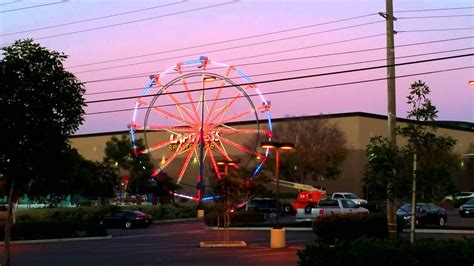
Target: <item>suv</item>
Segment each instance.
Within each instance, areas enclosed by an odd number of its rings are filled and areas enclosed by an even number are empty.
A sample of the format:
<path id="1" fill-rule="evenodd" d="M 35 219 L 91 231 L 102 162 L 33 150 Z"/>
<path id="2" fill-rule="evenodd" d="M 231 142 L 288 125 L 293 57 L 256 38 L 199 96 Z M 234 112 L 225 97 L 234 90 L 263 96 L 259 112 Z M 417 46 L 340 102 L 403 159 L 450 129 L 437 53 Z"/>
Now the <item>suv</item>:
<path id="1" fill-rule="evenodd" d="M 270 198 L 254 198 L 249 202 L 243 205 L 239 206 L 238 210 L 256 211 L 254 212 L 265 213 L 276 213 L 277 211 L 277 203 L 276 199 Z M 282 205 L 278 204 L 278 208 L 282 207 L 280 206 Z"/>

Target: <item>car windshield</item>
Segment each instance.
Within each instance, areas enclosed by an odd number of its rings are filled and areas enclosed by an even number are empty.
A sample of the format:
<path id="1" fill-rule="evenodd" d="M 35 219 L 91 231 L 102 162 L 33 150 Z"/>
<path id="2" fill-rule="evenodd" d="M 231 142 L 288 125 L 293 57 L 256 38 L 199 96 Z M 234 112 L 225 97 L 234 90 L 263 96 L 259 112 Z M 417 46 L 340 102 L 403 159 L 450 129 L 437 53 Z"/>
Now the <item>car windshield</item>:
<path id="1" fill-rule="evenodd" d="M 401 205 L 400 210 L 407 212 L 411 212 L 411 204 L 406 204 L 402 206 Z M 422 207 L 422 204 L 416 204 L 416 208 L 418 209 Z"/>
<path id="2" fill-rule="evenodd" d="M 351 193 L 347 194 L 345 194 L 345 198 L 352 199 L 357 199 L 359 198 L 355 195 Z"/>
<path id="3" fill-rule="evenodd" d="M 473 198 L 469 200 L 464 204 L 474 205 L 474 198 Z"/>
<path id="4" fill-rule="evenodd" d="M 142 216 L 146 215 L 146 214 L 140 211 L 133 211 L 133 214 L 137 216 Z"/>

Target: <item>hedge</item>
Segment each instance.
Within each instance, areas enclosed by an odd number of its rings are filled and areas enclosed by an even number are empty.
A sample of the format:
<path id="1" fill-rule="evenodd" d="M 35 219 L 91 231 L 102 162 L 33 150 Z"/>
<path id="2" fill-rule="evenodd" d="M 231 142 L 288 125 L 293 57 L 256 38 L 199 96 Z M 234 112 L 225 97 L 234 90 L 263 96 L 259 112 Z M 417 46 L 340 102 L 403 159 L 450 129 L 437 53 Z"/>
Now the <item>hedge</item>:
<path id="1" fill-rule="evenodd" d="M 17 223 L 12 226 L 11 236 L 11 240 L 22 240 L 45 239 L 63 238 L 80 237 L 105 236 L 107 235 L 106 228 L 102 225 L 95 223 L 84 223 L 58 222 L 54 223 L 36 222 L 27 222 L 23 223 Z M 0 230 L 0 239 L 4 239 L 4 230 Z"/>
<path id="2" fill-rule="evenodd" d="M 304 250 L 298 252 L 299 260 L 299 265 L 304 266 L 312 265 L 316 266 L 339 265 L 364 266 L 370 265 L 393 266 L 405 265 L 416 266 L 444 266 L 448 265 L 465 266 L 471 266 L 474 261 L 474 239 L 457 240 L 423 239 L 419 239 L 414 246 L 406 239 L 357 238 L 353 240 L 336 242 L 335 246 L 331 246 L 326 243 L 317 243 L 312 245 L 308 245 Z"/>
<path id="3" fill-rule="evenodd" d="M 379 214 L 372 214 L 359 213 L 355 214 L 349 214 L 325 216 L 318 217 L 313 223 L 313 228 L 318 240 L 326 243 L 333 244 L 337 240 L 349 240 L 358 238 L 363 236 L 372 237 L 383 238 L 387 237 L 387 223 L 386 216 Z"/>

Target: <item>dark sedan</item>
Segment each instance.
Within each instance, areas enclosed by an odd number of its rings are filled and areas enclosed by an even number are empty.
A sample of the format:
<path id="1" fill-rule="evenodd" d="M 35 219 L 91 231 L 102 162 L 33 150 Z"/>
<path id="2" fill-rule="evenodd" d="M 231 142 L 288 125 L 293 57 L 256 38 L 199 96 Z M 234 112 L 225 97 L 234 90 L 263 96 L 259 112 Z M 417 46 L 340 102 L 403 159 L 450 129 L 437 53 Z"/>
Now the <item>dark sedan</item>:
<path id="1" fill-rule="evenodd" d="M 432 203 L 416 203 L 416 212 L 415 216 L 417 225 L 432 224 L 443 226 L 447 222 L 448 218 L 446 210 Z M 397 211 L 398 220 L 406 225 L 409 225 L 411 220 L 411 210 L 412 204 L 405 204 L 400 207 Z"/>
<path id="2" fill-rule="evenodd" d="M 129 229 L 135 227 L 147 227 L 153 223 L 153 218 L 149 215 L 139 211 L 121 211 L 106 215 L 102 218 L 101 223 L 108 227 L 112 227 L 116 228 L 119 227 L 123 227 Z"/>
<path id="3" fill-rule="evenodd" d="M 459 207 L 459 212 L 461 217 L 465 217 L 474 216 L 474 198 L 472 198 L 465 203 Z"/>

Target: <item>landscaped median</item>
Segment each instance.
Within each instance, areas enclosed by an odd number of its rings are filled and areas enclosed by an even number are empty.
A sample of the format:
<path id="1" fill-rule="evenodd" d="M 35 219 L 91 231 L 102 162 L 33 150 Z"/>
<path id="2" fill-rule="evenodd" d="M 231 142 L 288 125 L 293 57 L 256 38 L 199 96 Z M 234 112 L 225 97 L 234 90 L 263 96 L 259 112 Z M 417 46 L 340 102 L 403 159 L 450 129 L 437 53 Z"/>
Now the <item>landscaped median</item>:
<path id="1" fill-rule="evenodd" d="M 160 206 L 152 205 L 113 206 L 115 205 L 69 208 L 53 208 L 31 209 L 16 212 L 16 223 L 12 225 L 11 238 L 12 241 L 16 241 L 48 239 L 87 238 L 97 239 L 97 237 L 103 237 L 107 236 L 107 230 L 100 222 L 101 218 L 106 214 L 115 212 L 123 209 L 128 210 L 138 210 L 149 214 L 153 217 L 155 221 L 190 218 L 196 217 L 196 207 L 191 204 L 181 204 L 177 203 Z M 4 239 L 5 216 L 4 213 L 0 213 L 0 241 Z"/>
<path id="2" fill-rule="evenodd" d="M 337 215 L 317 218 L 313 225 L 313 230 L 316 236 L 316 242 L 307 246 L 304 250 L 298 252 L 299 264 L 303 266 L 310 265 L 318 266 L 337 265 L 365 266 L 370 265 L 397 266 L 401 265 L 420 266 L 444 266 L 448 265 L 465 266 L 471 266 L 474 262 L 474 239 L 455 240 L 451 239 L 437 239 L 419 238 L 414 245 L 409 242 L 408 238 L 400 236 L 394 239 L 389 239 L 387 235 L 387 221 L 384 216 L 376 215 L 355 215 Z"/>

